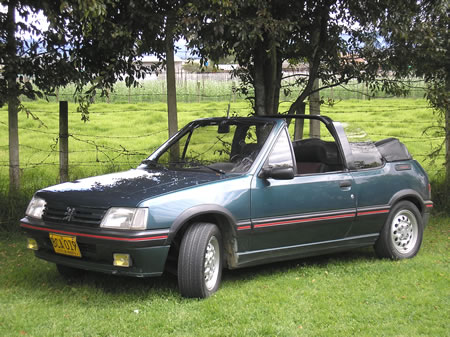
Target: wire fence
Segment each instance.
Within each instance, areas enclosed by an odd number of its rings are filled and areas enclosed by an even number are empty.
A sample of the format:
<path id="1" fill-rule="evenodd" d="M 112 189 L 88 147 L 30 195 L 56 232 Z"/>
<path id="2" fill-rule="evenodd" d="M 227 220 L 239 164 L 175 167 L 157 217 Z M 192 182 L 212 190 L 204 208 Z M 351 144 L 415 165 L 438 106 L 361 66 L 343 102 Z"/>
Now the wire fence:
<path id="1" fill-rule="evenodd" d="M 113 170 L 136 167 L 139 163 L 155 150 L 158 146 L 137 146 L 155 138 L 165 140 L 168 131 L 166 127 L 160 127 L 147 133 L 128 135 L 107 135 L 69 132 L 70 147 L 69 158 L 70 167 L 103 169 L 106 165 L 109 170 Z M 39 167 L 49 167 L 55 169 L 59 166 L 59 133 L 46 129 L 38 129 L 31 127 L 20 127 L 20 133 L 33 133 L 50 141 L 45 147 L 28 144 L 20 144 L 20 153 L 25 154 L 21 162 L 21 171 L 33 170 Z M 444 136 L 439 134 L 398 134 L 391 132 L 382 133 L 368 133 L 372 137 L 379 139 L 394 137 L 399 138 L 413 152 L 413 156 L 419 161 L 430 160 L 445 161 L 445 153 L 436 153 L 436 149 L 444 142 Z M 423 119 L 419 120 L 403 119 L 351 119 L 351 123 L 369 127 L 374 124 L 392 128 L 397 126 L 412 125 L 420 129 L 425 129 L 431 126 L 438 127 L 435 119 Z M 0 171 L 9 168 L 9 162 L 6 155 L 9 150 L 8 145 L 0 145 L 0 152 Z M 361 111 L 343 112 L 336 111 L 335 114 L 354 114 L 360 116 Z M 382 106 L 391 112 L 398 107 L 394 105 Z M 403 106 L 400 110 L 411 110 L 418 107 L 412 106 Z M 433 167 L 426 170 L 430 172 L 439 172 L 441 168 Z M 0 127 L 7 130 L 7 123 L 0 121 Z M 420 151 L 414 151 L 418 144 L 422 146 Z M 427 144 L 428 151 L 423 150 L 423 144 Z M 118 112 L 122 110 L 114 110 L 107 113 Z"/>
<path id="2" fill-rule="evenodd" d="M 240 95 L 240 83 L 238 79 L 234 78 L 228 73 L 205 73 L 187 74 L 181 71 L 177 76 L 177 102 L 191 103 L 196 102 L 223 101 L 230 100 L 234 102 L 254 96 L 251 88 L 248 88 L 248 95 Z M 142 81 L 137 87 L 127 88 L 123 82 L 117 83 L 112 91 L 107 91 L 103 96 L 99 94 L 93 97 L 92 103 L 133 103 L 150 102 L 167 102 L 167 84 L 164 76 L 158 76 L 151 79 Z M 320 95 L 324 100 L 329 102 L 352 99 L 365 100 L 376 98 L 389 98 L 394 96 L 387 95 L 381 90 L 371 91 L 367 85 L 352 80 L 345 84 L 321 90 Z M 301 91 L 302 87 L 294 84 L 295 78 L 290 78 L 281 82 L 280 101 L 290 101 Z M 423 98 L 425 85 L 423 80 L 411 80 L 403 83 L 408 90 L 407 96 L 411 98 Z M 56 102 L 62 100 L 75 102 L 74 94 L 75 88 L 72 84 L 65 87 L 59 88 L 53 96 L 48 97 L 49 102 Z M 24 97 L 24 101 L 28 100 Z"/>

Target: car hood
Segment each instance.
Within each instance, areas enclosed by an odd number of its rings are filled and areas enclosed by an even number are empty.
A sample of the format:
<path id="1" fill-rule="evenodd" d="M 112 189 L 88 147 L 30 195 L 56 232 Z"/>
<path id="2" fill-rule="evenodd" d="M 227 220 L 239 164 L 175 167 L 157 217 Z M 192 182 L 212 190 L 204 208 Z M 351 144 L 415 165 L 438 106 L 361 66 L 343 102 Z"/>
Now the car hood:
<path id="1" fill-rule="evenodd" d="M 53 186 L 38 191 L 36 195 L 53 204 L 74 205 L 81 205 L 91 207 L 96 207 L 107 208 L 112 206 L 133 207 L 137 206 L 141 201 L 159 195 L 194 186 L 203 184 L 225 178 L 215 173 L 202 173 L 185 171 L 153 170 L 134 169 L 127 171 L 82 179 Z"/>

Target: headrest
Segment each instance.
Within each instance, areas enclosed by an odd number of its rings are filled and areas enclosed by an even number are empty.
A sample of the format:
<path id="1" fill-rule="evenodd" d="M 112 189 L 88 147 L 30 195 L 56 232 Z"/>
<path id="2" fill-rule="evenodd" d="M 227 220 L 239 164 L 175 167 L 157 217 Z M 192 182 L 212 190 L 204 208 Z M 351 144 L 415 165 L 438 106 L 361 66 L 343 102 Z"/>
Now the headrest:
<path id="1" fill-rule="evenodd" d="M 342 163 L 337 146 L 335 142 L 329 142 L 316 138 L 311 138 L 293 142 L 293 147 L 296 158 L 297 161 L 308 162 L 321 162 L 328 165 L 339 165 Z"/>
<path id="2" fill-rule="evenodd" d="M 302 140 L 293 143 L 294 153 L 298 162 L 326 162 L 326 152 L 323 140 L 317 139 L 312 138 L 310 139 Z"/>

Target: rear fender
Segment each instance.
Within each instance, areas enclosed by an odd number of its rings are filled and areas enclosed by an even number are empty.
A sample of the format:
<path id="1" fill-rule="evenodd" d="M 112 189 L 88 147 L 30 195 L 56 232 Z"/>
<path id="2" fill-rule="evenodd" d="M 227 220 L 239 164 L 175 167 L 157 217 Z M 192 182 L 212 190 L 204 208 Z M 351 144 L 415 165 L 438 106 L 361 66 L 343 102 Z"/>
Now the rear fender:
<path id="1" fill-rule="evenodd" d="M 391 207 L 398 202 L 402 200 L 406 200 L 410 201 L 415 204 L 421 213 L 423 215 L 425 211 L 427 208 L 424 201 L 422 197 L 419 193 L 414 190 L 410 189 L 405 189 L 407 190 L 402 190 L 394 194 L 391 198 L 389 202 L 389 204 Z"/>

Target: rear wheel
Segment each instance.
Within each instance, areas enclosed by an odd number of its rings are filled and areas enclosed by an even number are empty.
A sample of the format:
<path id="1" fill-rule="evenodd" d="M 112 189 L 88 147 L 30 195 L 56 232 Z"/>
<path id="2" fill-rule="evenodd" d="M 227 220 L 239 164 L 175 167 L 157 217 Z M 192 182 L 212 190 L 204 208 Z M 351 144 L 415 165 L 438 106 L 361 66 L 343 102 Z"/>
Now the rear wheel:
<path id="1" fill-rule="evenodd" d="M 219 287 L 221 280 L 223 255 L 222 240 L 221 232 L 216 225 L 208 223 L 197 223 L 188 228 L 182 240 L 180 250 L 178 264 L 178 282 L 181 295 L 185 297 L 196 298 L 205 298 L 216 292 Z"/>
<path id="2" fill-rule="evenodd" d="M 395 205 L 391 211 L 386 223 L 375 245 L 375 250 L 378 256 L 384 258 L 401 259 L 414 257 L 418 252 L 422 243 L 423 233 L 423 226 L 421 214 L 415 205 L 408 201 L 401 201 Z"/>

